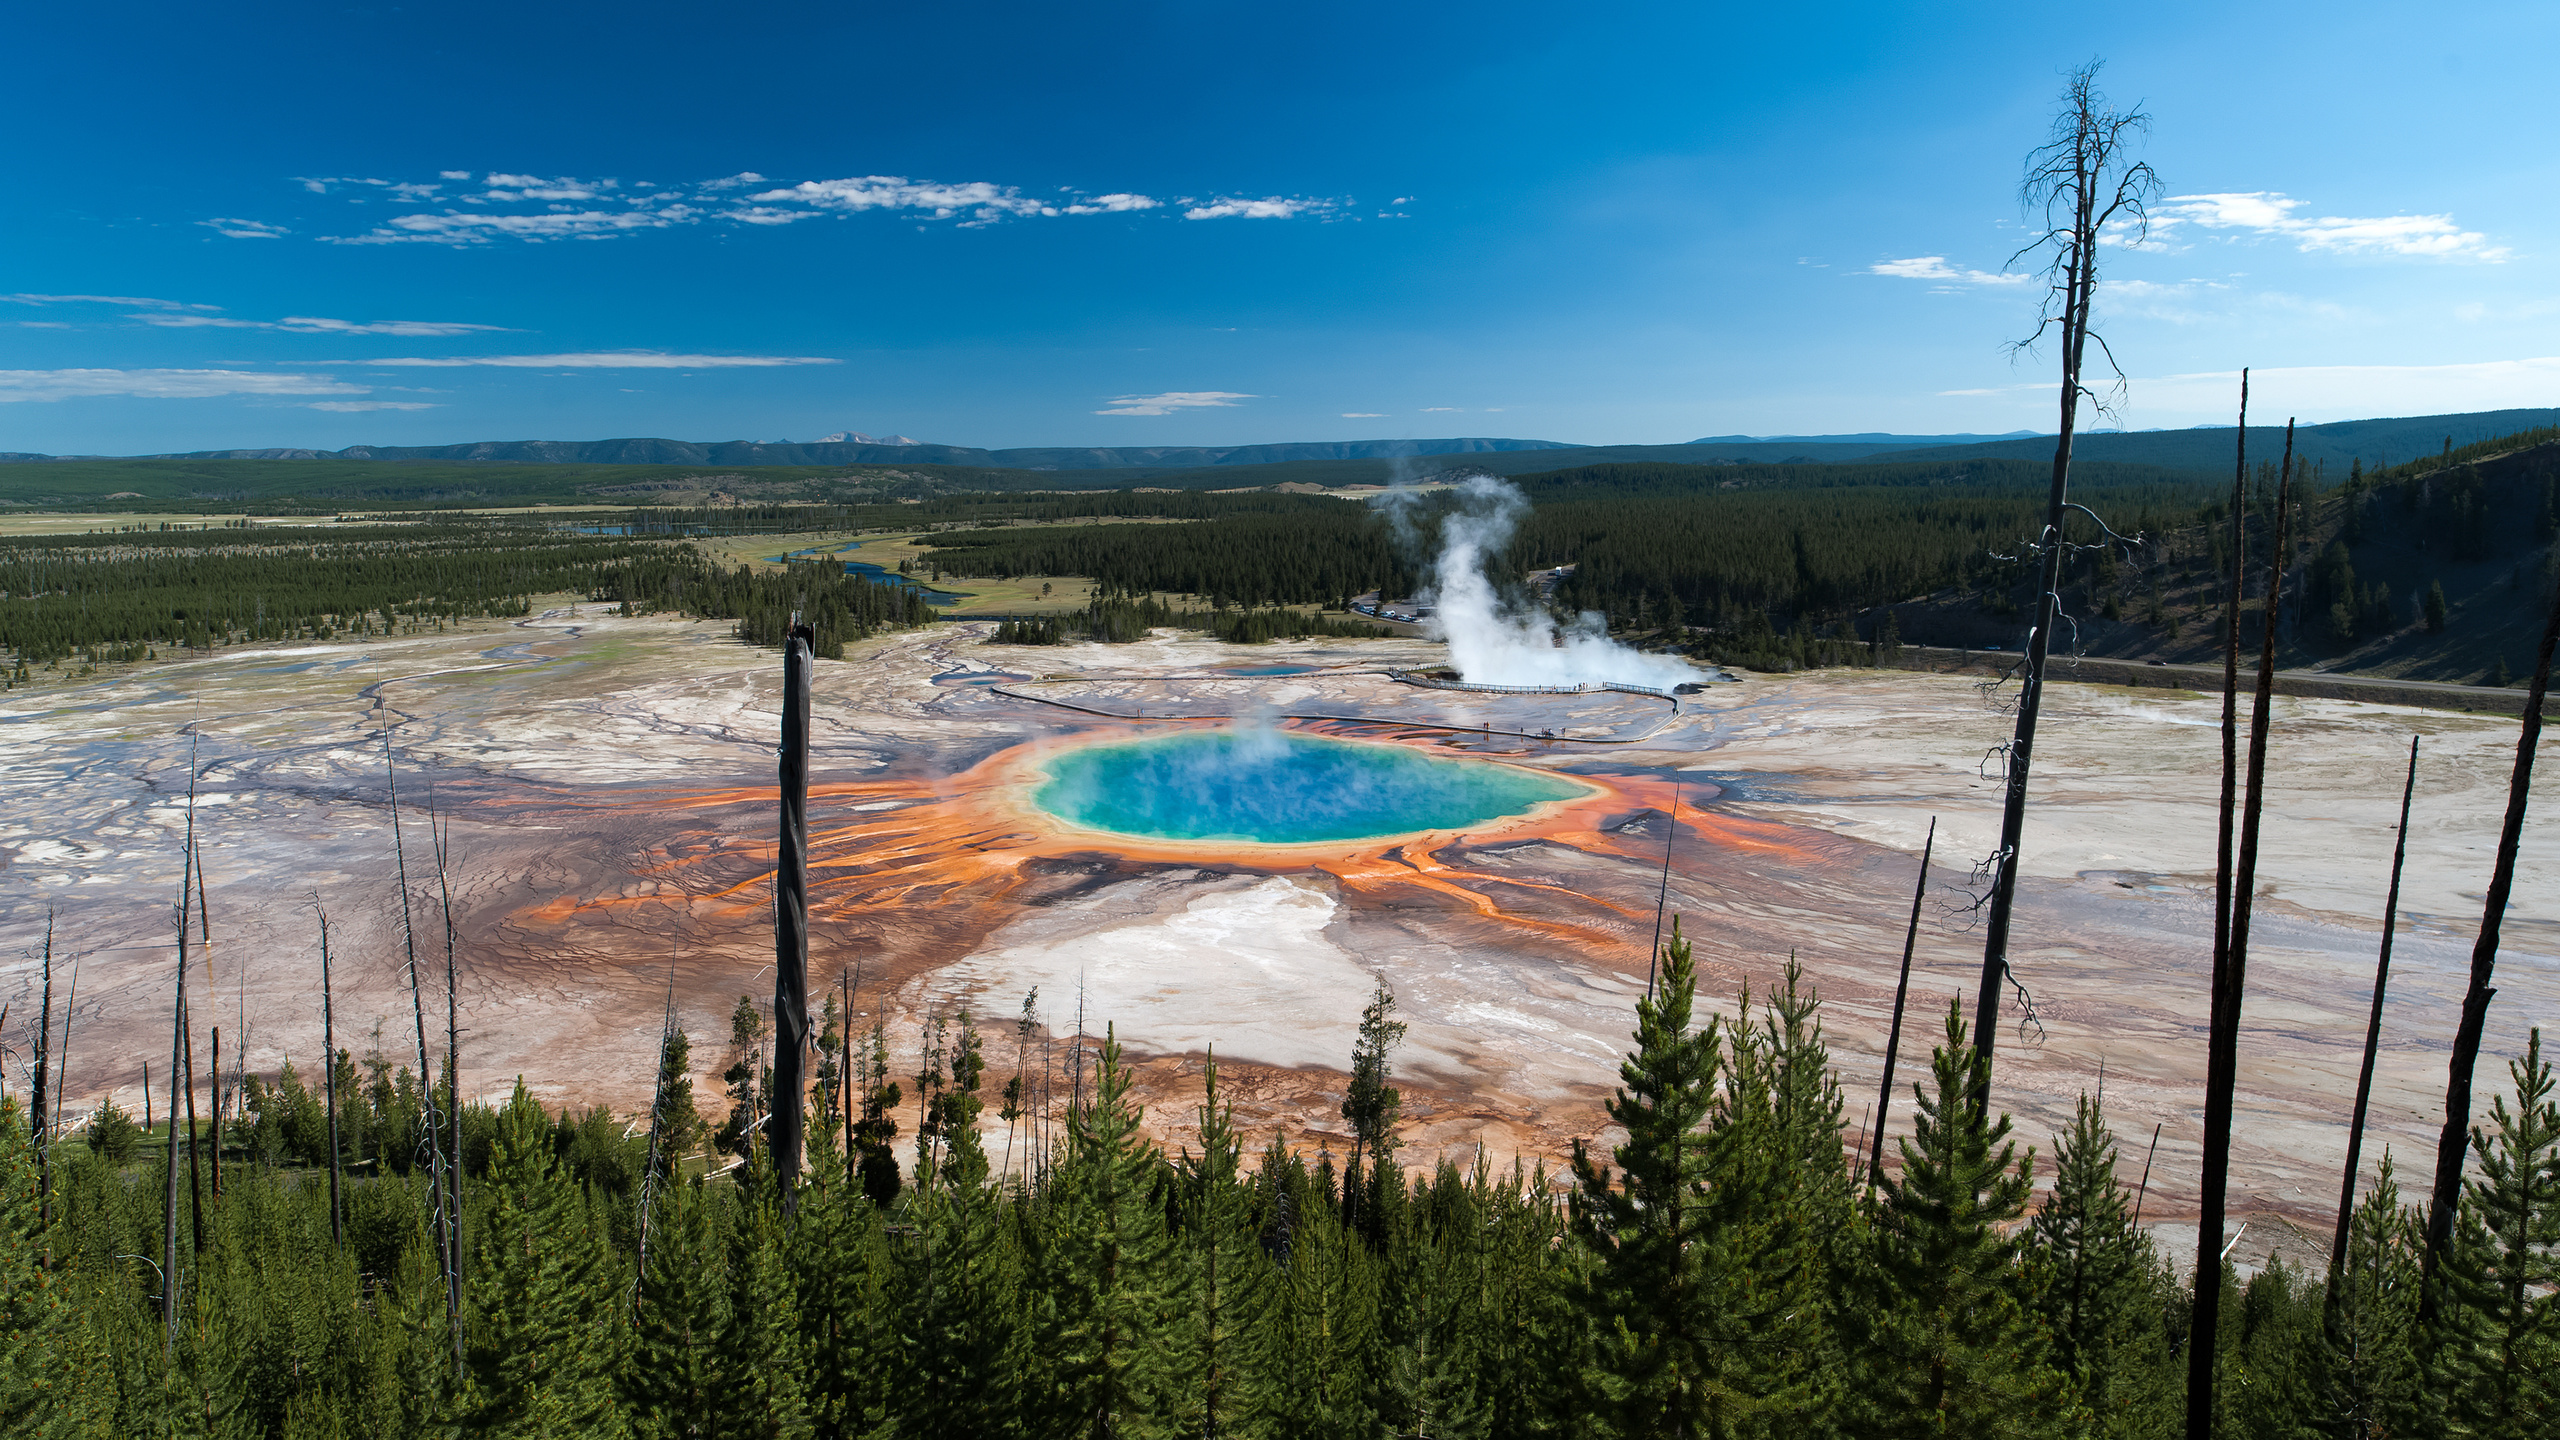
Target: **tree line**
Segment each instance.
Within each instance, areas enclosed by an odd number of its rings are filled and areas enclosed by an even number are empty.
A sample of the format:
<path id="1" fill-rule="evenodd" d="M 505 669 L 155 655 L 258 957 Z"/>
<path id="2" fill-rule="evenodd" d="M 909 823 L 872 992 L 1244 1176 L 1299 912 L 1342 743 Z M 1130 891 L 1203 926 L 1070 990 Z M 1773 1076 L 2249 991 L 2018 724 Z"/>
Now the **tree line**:
<path id="1" fill-rule="evenodd" d="M 760 1138 L 755 1012 L 736 1028 L 726 1170 L 680 1175 L 664 1124 L 652 1142 L 603 1114 L 550 1114 L 524 1089 L 469 1119 L 458 1336 L 432 1241 L 430 1183 L 379 1137 L 417 1101 L 408 1075 L 338 1055 L 350 1180 L 333 1216 L 311 1090 L 289 1071 L 257 1091 L 233 1128 L 238 1161 L 166 1281 L 153 1263 L 167 1145 L 134 1163 L 53 1137 L 42 1172 L 16 1096 L 0 1104 L 0 1427 L 24 1435 L 1167 1436 L 2149 1436 L 2179 1433 L 2188 1294 L 2137 1223 L 2144 1200 L 2098 1100 L 2086 1096 L 2046 1162 L 1986 1105 L 1979 1058 L 1951 1010 L 1895 1169 L 1871 1174 L 1846 1146 L 1845 1102 L 1813 994 L 1792 965 L 1775 989 L 1701 1023 L 1692 952 L 1675 925 L 1607 1108 L 1620 1143 L 1577 1147 L 1566 1171 L 1400 1160 L 1392 1057 L 1404 1030 L 1382 985 L 1363 1014 L 1343 1096 L 1344 1149 L 1248 1142 L 1209 1060 L 1195 1107 L 1197 1143 L 1169 1151 L 1145 1138 L 1126 1057 L 1110 1038 L 1005 1082 L 967 1018 L 932 1029 L 917 1077 L 921 1136 L 902 1175 L 873 1107 L 897 1104 L 884 1051 L 826 1018 L 806 1180 L 785 1207 Z M 2220 1436 L 2546 1436 L 2560 1409 L 2560 1112 L 2537 1032 L 2484 1126 L 2434 1306 L 2423 1320 L 2416 1216 L 2396 1192 L 2389 1157 L 2352 1217 L 2345 1263 L 2325 1276 L 2276 1262 L 2245 1281 L 2224 1265 Z M 693 1116 L 691 1096 L 662 1089 L 651 1119 Z M 178 1286 L 177 1329 L 162 1328 L 162 1284 Z M 684 1075 L 687 1040 L 671 1030 L 663 1059 Z"/>

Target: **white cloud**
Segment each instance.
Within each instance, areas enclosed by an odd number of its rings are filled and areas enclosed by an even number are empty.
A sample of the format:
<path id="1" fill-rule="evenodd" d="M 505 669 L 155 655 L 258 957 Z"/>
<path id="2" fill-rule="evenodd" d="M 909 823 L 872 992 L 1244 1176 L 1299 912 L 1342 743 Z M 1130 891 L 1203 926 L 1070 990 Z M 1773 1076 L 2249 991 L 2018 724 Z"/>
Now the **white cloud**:
<path id="1" fill-rule="evenodd" d="M 478 332 L 507 332 L 510 327 L 454 322 L 388 321 L 365 323 L 317 317 L 289 317 L 273 322 L 187 314 L 146 313 L 126 316 L 162 328 L 221 328 L 254 329 L 306 334 L 376 334 L 413 337 L 457 335 Z"/>
<path id="2" fill-rule="evenodd" d="M 370 190 L 389 195 L 397 200 L 415 203 L 431 198 L 443 188 L 440 184 L 389 181 L 376 178 L 350 177 L 295 177 L 308 192 L 318 194 L 332 193 L 333 188 L 355 187 L 361 190 Z M 447 178 L 467 178 L 467 173 L 445 172 Z"/>
<path id="3" fill-rule="evenodd" d="M 439 407 L 433 402 L 369 401 L 325 401 L 310 403 L 306 408 L 321 411 L 343 413 L 355 413 L 379 411 L 414 411 Z"/>
<path id="4" fill-rule="evenodd" d="M 1223 197 L 1207 202 L 1188 202 L 1183 218 L 1187 220 L 1203 220 L 1223 218 L 1289 218 L 1308 213 L 1321 213 L 1332 210 L 1338 203 L 1330 200 L 1275 197 L 1252 199 Z"/>
<path id="5" fill-rule="evenodd" d="M 1442 406 L 1438 407 L 1423 407 L 1420 413 L 1463 413 L 1462 407 L 1451 407 Z"/>
<path id="6" fill-rule="evenodd" d="M 603 368 L 620 369 L 669 369 L 754 368 L 838 364 L 842 361 L 830 357 L 676 354 L 648 351 L 616 351 L 529 355 L 462 357 L 403 357 L 341 362 L 390 366 L 447 368 L 480 366 L 566 370 Z"/>
<path id="7" fill-rule="evenodd" d="M 1260 397 L 1238 392 L 1168 392 L 1155 395 L 1114 397 L 1110 407 L 1092 413 L 1103 415 L 1159 416 L 1194 408 L 1228 407 L 1243 399 Z"/>
<path id="8" fill-rule="evenodd" d="M 720 221 L 762 228 L 784 227 L 811 218 L 888 212 L 972 229 L 1016 219 L 1135 214 L 1177 208 L 1187 220 L 1331 215 L 1349 202 L 1336 198 L 1281 197 L 1166 200 L 1129 190 L 1092 193 L 1068 186 L 1046 195 L 989 180 L 949 182 L 876 174 L 780 184 L 753 170 L 677 186 L 486 171 L 475 189 L 458 186 L 448 195 L 446 182 L 470 182 L 473 171 L 448 170 L 434 183 L 401 182 L 371 177 L 299 177 L 304 190 L 361 204 L 380 197 L 423 208 L 387 219 L 363 233 L 317 236 L 328 243 L 369 245 L 415 243 L 472 246 L 508 241 L 603 240 L 641 231 Z M 240 238 L 270 238 L 290 231 L 270 222 L 228 218 L 199 222 Z"/>
<path id="9" fill-rule="evenodd" d="M 12 323 L 19 328 L 41 328 L 69 330 L 77 327 L 65 322 L 39 321 L 19 321 Z"/>
<path id="10" fill-rule="evenodd" d="M 1140 194 L 1128 193 L 1114 193 L 1091 197 L 1062 207 L 1062 213 L 1074 215 L 1105 213 L 1125 213 L 1160 208 L 1165 202 Z"/>
<path id="11" fill-rule="evenodd" d="M 2449 214 L 2360 217 L 2300 215 L 2306 203 L 2274 191 L 2174 195 L 2154 211 L 2150 227 L 2156 236 L 2173 236 L 2184 227 L 2292 239 L 2299 250 L 2501 262 L 2513 254 L 2507 247 L 2491 245 L 2482 233 L 2462 229 Z"/>
<path id="12" fill-rule="evenodd" d="M 1342 412 L 1340 418 L 1386 418 L 1384 412 Z"/>
<path id="13" fill-rule="evenodd" d="M 535 176 L 492 173 L 483 178 L 482 200 L 503 202 L 530 201 L 556 202 L 593 200 L 618 187 L 618 181 L 607 179 L 589 182 L 567 177 L 549 179 Z"/>
<path id="14" fill-rule="evenodd" d="M 243 239 L 262 238 L 278 238 L 291 232 L 287 227 L 253 220 L 230 218 L 218 218 L 196 222 L 200 226 L 212 228 L 224 236 Z"/>
<path id="15" fill-rule="evenodd" d="M 217 311 L 223 307 L 142 297 L 75 294 L 66 295 L 17 293 L 0 296 L 0 301 L 30 305 L 71 304 L 94 304 L 176 310 Z"/>
<path id="16" fill-rule="evenodd" d="M 1864 273 L 1926 281 L 1945 289 L 1959 285 L 2010 285 L 2030 283 L 2034 277 L 2023 274 L 1998 273 L 1953 266 L 1942 256 L 1923 256 L 1879 262 Z"/>
<path id="17" fill-rule="evenodd" d="M 369 389 L 326 376 L 201 369 L 77 369 L 0 371 L 0 402 L 111 396 L 150 398 L 206 398 L 231 395 L 365 395 Z"/>

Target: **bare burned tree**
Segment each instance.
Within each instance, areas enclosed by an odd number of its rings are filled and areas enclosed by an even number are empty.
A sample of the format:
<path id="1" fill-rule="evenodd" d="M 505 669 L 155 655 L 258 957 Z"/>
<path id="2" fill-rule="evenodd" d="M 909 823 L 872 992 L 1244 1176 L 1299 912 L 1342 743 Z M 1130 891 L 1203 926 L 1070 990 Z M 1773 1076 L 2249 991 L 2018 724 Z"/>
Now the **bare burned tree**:
<path id="1" fill-rule="evenodd" d="M 1985 957 L 1972 1039 L 1986 1061 L 1993 1050 L 2002 984 L 2008 979 L 2007 954 L 2029 775 L 2047 659 L 2059 604 L 2070 469 L 2077 416 L 2085 400 L 2102 416 L 2110 414 L 2125 385 L 2110 351 L 2090 325 L 2102 241 L 2138 241 L 2147 234 L 2147 204 L 2160 185 L 2148 164 L 2129 160 L 2126 147 L 2149 127 L 2143 112 L 2113 110 L 2096 89 L 2097 61 L 2070 74 L 2049 141 L 2031 153 L 2022 190 L 2024 205 L 2045 221 L 2044 232 L 2010 259 L 2048 255 L 2046 292 L 2035 329 L 2012 349 L 2024 352 L 2058 331 L 2062 365 L 2057 446 L 2053 460 L 2047 518 L 2038 542 L 2040 564 L 2034 623 L 2027 636 L 2014 733 L 2007 749 L 2005 806 L 1999 847 L 1992 858 Z M 2083 360 L 2093 339 L 2116 380 L 2104 392 L 2087 384 Z"/>
<path id="2" fill-rule="evenodd" d="M 2483 919 L 2475 943 L 2469 979 L 2450 1058 L 2443 1127 L 2426 1226 L 2423 1271 L 2428 1283 L 2421 1290 L 2421 1320 L 2432 1324 L 2442 1296 L 2437 1275 L 2453 1233 L 2467 1152 L 2473 1071 L 2482 1040 L 2487 1010 L 2496 991 L 2492 983 L 2504 916 L 2509 904 L 2555 653 L 2560 644 L 2560 594 L 2555 594 L 2552 612 L 2542 638 L 2522 720 L 2498 851 L 2484 902 Z"/>

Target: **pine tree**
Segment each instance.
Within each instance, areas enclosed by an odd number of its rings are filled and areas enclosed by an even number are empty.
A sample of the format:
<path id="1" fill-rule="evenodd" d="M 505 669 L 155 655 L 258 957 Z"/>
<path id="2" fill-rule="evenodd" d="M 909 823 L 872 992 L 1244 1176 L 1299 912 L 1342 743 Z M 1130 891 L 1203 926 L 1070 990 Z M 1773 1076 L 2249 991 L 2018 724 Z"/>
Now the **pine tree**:
<path id="1" fill-rule="evenodd" d="M 635 1308 L 633 1358 L 618 1377 L 635 1432 L 649 1440 L 703 1440 L 719 1433 L 724 1411 L 716 1346 L 727 1329 L 725 1259 L 714 1242 L 709 1204 L 699 1183 L 668 1184 L 657 1191 L 647 1268 L 639 1278 Z"/>
<path id="2" fill-rule="evenodd" d="M 767 1147 L 756 1145 L 742 1170 L 727 1238 L 728 1300 L 716 1352 L 719 1436 L 756 1440 L 794 1440 L 812 1433 L 806 1402 L 810 1383 L 806 1342 L 802 1334 L 796 1286 L 784 1253 L 790 1237 L 779 1214 L 779 1198 Z"/>
<path id="3" fill-rule="evenodd" d="M 898 1278 L 878 1212 L 857 1187 L 849 1193 L 841 1183 L 816 1185 L 814 1168 L 812 1188 L 803 1196 L 792 1249 L 802 1327 L 809 1344 L 809 1410 L 817 1434 L 827 1440 L 871 1434 L 890 1421 L 892 1396 L 898 1380 L 895 1359 L 900 1313 Z"/>
<path id="4" fill-rule="evenodd" d="M 1241 1432 L 1253 1398 L 1246 1331 L 1255 1308 L 1268 1301 L 1267 1265 L 1255 1239 L 1246 1190 L 1239 1180 L 1240 1145 L 1231 1108 L 1219 1094 L 1217 1062 L 1212 1048 L 1204 1065 L 1204 1094 L 1199 1113 L 1201 1153 L 1183 1166 L 1183 1240 L 1192 1274 L 1192 1365 L 1181 1385 L 1183 1431 L 1209 1439 Z"/>
<path id="5" fill-rule="evenodd" d="M 1155 1198 L 1162 1158 L 1140 1134 L 1141 1112 L 1128 1098 L 1132 1081 L 1114 1034 L 1107 1033 L 1092 1101 L 1069 1118 L 1069 1152 L 1058 1173 L 1043 1285 L 1049 1320 L 1041 1348 L 1053 1370 L 1053 1404 L 1057 1433 L 1095 1440 L 1153 1434 L 1181 1379 L 1180 1357 L 1171 1351 L 1187 1306 L 1165 1214 Z"/>
<path id="6" fill-rule="evenodd" d="M 1914 1087 L 1918 1110 L 1914 1137 L 1901 1143 L 1902 1175 L 1883 1180 L 1868 1293 L 1846 1307 L 1863 1373 L 1852 1379 L 1847 1397 L 1856 1434 L 2000 1438 L 2053 1432 L 2063 1383 L 2044 1363 L 2042 1339 L 2027 1310 L 2028 1279 L 2017 1260 L 2024 1237 L 2005 1229 L 2023 1214 L 2032 1189 L 2033 1152 L 2017 1157 L 2008 1116 L 1988 1118 L 1988 1060 L 1969 1044 L 1961 1011 L 1950 1002 L 1944 1042 L 1934 1050 L 1931 1084 Z"/>
<path id="7" fill-rule="evenodd" d="M 2331 1280 L 2324 1317 L 2327 1408 L 2332 1431 L 2346 1440 L 2374 1440 L 2418 1433 L 2423 1377 L 2416 1344 L 2422 1246 L 2421 1224 L 2414 1212 L 2403 1209 L 2390 1153 L 2386 1149 L 2377 1180 L 2361 1198 L 2350 1222 L 2346 1264 Z"/>
<path id="8" fill-rule="evenodd" d="M 1257 1366 L 1265 1382 L 1259 1416 L 1265 1434 L 1323 1440 L 1365 1440 L 1378 1432 L 1372 1377 L 1378 1344 L 1379 1289 L 1375 1258 L 1324 1194 L 1323 1178 L 1295 1171 L 1303 1186 L 1279 1192 L 1288 1196 L 1291 1224 L 1272 1299 L 1257 1317 Z"/>
<path id="9" fill-rule="evenodd" d="M 861 1188 L 872 1204 L 885 1209 L 895 1200 L 903 1184 L 892 1145 L 899 1128 L 893 1113 L 902 1100 L 901 1086 L 888 1079 L 888 1060 L 883 1022 L 875 1020 L 860 1083 L 861 1115 L 853 1130 Z"/>
<path id="10" fill-rule="evenodd" d="M 1676 921 L 1663 951 L 1656 993 L 1637 1002 L 1636 1048 L 1620 1066 L 1621 1084 L 1606 1107 L 1611 1121 L 1627 1130 L 1627 1140 L 1613 1151 L 1614 1168 L 1597 1163 L 1577 1141 L 1572 1164 L 1578 1188 L 1573 1205 L 1574 1233 L 1597 1259 L 1579 1294 L 1593 1333 L 1592 1403 L 1621 1434 L 1690 1434 L 1709 1426 L 1728 1400 L 1715 1383 L 1721 1339 L 1709 1299 L 1714 1210 L 1708 1202 L 1709 1142 L 1702 1129 L 1713 1105 L 1722 1052 L 1718 1021 L 1692 1031 L 1696 973 L 1691 948 Z"/>
<path id="11" fill-rule="evenodd" d="M 2169 1398 L 2165 1332 L 2154 1298 L 2154 1261 L 2149 1243 L 2130 1223 L 2128 1195 L 2116 1175 L 2117 1144 L 2098 1103 L 2083 1092 L 2070 1130 L 2056 1141 L 2052 1189 L 2031 1223 L 2034 1245 L 2027 1259 L 2037 1273 L 2035 1308 L 2050 1339 L 2053 1365 L 2069 1380 L 2075 1402 L 2091 1417 L 2096 1435 L 2149 1434 L 2174 1416 L 2162 1408 Z"/>
<path id="12" fill-rule="evenodd" d="M 913 1230 L 896 1249 L 894 1384 L 901 1424 L 918 1435 L 1004 1434 L 1023 1412 L 1026 1326 L 1021 1247 L 1007 1231 L 1005 1202 L 999 1191 L 981 1182 L 964 1184 L 949 1174 L 930 1187 L 920 1186 L 901 1216 Z"/>
<path id="13" fill-rule="evenodd" d="M 466 1299 L 465 1385 L 458 1401 L 457 1427 L 462 1433 L 498 1436 L 615 1435 L 624 1427 L 610 1385 L 623 1348 L 623 1298 L 611 1280 L 601 1219 L 558 1169 L 548 1119 L 520 1080 L 499 1117 Z"/>
<path id="14" fill-rule="evenodd" d="M 2494 1437 L 2550 1436 L 2560 1425 L 2560 1300 L 2552 1293 L 2560 1284 L 2560 1114 L 2551 1067 L 2542 1059 L 2539 1028 L 2531 1033 L 2526 1056 L 2509 1064 L 2516 1104 L 2495 1098 L 2487 1131 L 2473 1127 L 2471 1148 L 2478 1156 L 2479 1177 L 2467 1181 L 2454 1239 L 2440 1272 L 2446 1298 L 2433 1342 L 2439 1390 L 2448 1397 L 2460 1434 Z"/>
<path id="15" fill-rule="evenodd" d="M 1355 1042 L 1350 1079 L 1340 1113 L 1353 1129 L 1353 1148 L 1344 1172 L 1344 1205 L 1352 1226 L 1374 1244 L 1384 1236 L 1384 1217 L 1376 1213 L 1383 1204 L 1386 1179 L 1393 1169 L 1394 1127 L 1400 1114 L 1401 1094 L 1392 1084 L 1392 1052 L 1400 1045 L 1407 1026 L 1394 1019 L 1395 997 L 1381 976 L 1374 983 L 1373 996 L 1363 1012 Z"/>
<path id="16" fill-rule="evenodd" d="M 65 1362 L 76 1314 L 69 1310 L 62 1280 L 45 1263 L 45 1235 L 38 1229 L 36 1213 L 35 1160 L 27 1123 L 14 1097 L 0 1100 L 0 1434 L 40 1437 L 68 1432 L 65 1401 L 78 1379 Z"/>

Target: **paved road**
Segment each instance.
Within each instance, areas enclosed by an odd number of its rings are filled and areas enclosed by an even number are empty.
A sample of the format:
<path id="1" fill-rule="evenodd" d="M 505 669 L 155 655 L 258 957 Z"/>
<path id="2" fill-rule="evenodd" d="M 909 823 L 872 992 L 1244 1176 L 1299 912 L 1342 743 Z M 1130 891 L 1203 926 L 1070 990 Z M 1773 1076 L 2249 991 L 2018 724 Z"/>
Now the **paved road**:
<path id="1" fill-rule="evenodd" d="M 2527 695 L 2525 689 L 2465 685 L 2300 669 L 2277 671 L 2274 689 L 2282 694 L 2521 715 Z M 2108 684 L 2155 685 L 2204 690 L 2219 689 L 2223 674 L 2221 665 L 2164 664 L 2089 656 L 2075 663 L 2056 662 L 2050 678 Z M 1997 665 L 2016 661 L 2017 652 L 1905 646 L 1906 664 L 1915 668 L 1963 662 L 1979 665 Z M 2254 684 L 2255 666 L 2244 665 L 2241 674 L 2244 689 Z M 2545 717 L 2560 713 L 2546 696 Z"/>

